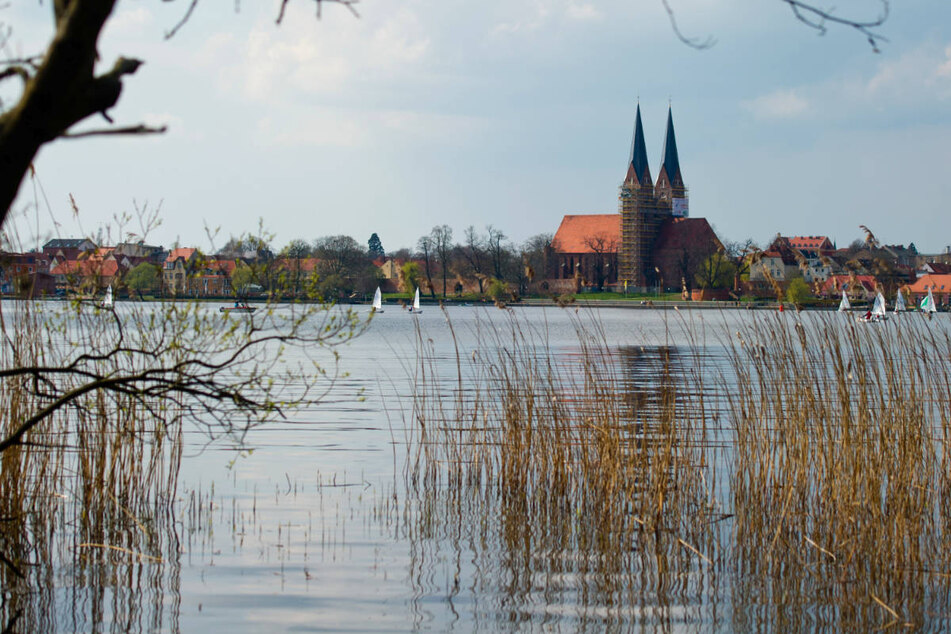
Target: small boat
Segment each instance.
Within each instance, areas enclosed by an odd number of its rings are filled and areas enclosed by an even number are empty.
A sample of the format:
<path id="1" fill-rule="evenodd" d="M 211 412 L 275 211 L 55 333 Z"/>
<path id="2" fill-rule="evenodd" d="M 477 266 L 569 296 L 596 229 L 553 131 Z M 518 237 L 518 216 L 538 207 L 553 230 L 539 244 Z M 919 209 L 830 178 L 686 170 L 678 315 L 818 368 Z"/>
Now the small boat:
<path id="1" fill-rule="evenodd" d="M 419 289 L 417 286 L 415 293 L 413 305 L 409 309 L 410 313 L 418 314 L 422 312 L 420 308 L 420 294 Z"/>
<path id="2" fill-rule="evenodd" d="M 382 296 L 381 291 L 379 287 L 377 287 L 376 291 L 375 291 L 371 307 L 371 312 L 378 313 L 384 312 L 382 306 Z"/>
<path id="3" fill-rule="evenodd" d="M 931 289 L 929 287 L 928 291 L 928 295 L 924 298 L 922 300 L 919 307 L 922 312 L 930 315 L 931 314 L 936 312 L 937 310 Z"/>
<path id="4" fill-rule="evenodd" d="M 886 312 L 886 304 L 884 296 L 879 292 L 876 296 L 871 310 L 861 317 L 858 318 L 858 321 L 867 322 L 879 322 L 886 321 L 888 318 Z"/>
<path id="5" fill-rule="evenodd" d="M 842 298 L 838 308 L 838 312 L 845 312 L 849 311 L 851 307 L 847 294 L 845 290 L 842 290 Z"/>
<path id="6" fill-rule="evenodd" d="M 906 307 L 905 300 L 903 294 L 899 288 L 897 295 L 896 302 L 894 308 L 894 313 L 900 313 L 906 311 Z"/>
<path id="7" fill-rule="evenodd" d="M 234 306 L 230 307 L 219 307 L 219 313 L 243 313 L 250 314 L 257 310 L 257 308 L 249 306 L 246 302 L 235 302 Z"/>
<path id="8" fill-rule="evenodd" d="M 113 291 L 111 286 L 107 286 L 105 293 L 103 297 L 100 301 L 98 307 L 102 309 L 108 310 L 112 310 L 114 308 L 114 304 Z"/>

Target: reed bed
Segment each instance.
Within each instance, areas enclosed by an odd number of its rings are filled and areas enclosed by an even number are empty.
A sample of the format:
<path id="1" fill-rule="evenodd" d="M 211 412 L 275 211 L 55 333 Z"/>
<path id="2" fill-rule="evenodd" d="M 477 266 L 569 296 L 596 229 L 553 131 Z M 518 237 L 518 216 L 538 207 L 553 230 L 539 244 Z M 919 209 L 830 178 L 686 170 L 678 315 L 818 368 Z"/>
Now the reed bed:
<path id="1" fill-rule="evenodd" d="M 898 627 L 940 632 L 951 625 L 951 555 L 947 526 L 951 504 L 951 344 L 947 327 L 911 314 L 880 324 L 861 324 L 837 314 L 757 314 L 739 319 L 739 329 L 682 321 L 679 347 L 610 347 L 592 314 L 573 316 L 577 343 L 572 352 L 553 351 L 544 324 L 528 324 L 509 311 L 478 329 L 474 350 L 455 348 L 453 376 L 441 376 L 445 355 L 420 333 L 404 475 L 407 490 L 402 523 L 412 551 L 412 582 L 422 607 L 443 576 L 451 599 L 466 605 L 477 624 L 550 626 L 751 631 L 865 631 Z"/>
<path id="2" fill-rule="evenodd" d="M 159 420 L 138 399 L 94 392 L 77 401 L 74 407 L 56 412 L 0 454 L 0 577 L 6 596 L 0 607 L 0 622 L 6 631 L 106 630 L 123 631 L 168 629 L 176 597 L 178 544 L 172 510 L 182 448 L 181 419 L 171 410 Z M 57 364 L 64 349 L 50 344 L 51 315 L 30 302 L 19 302 L 0 315 L 5 340 L 0 349 L 2 368 Z M 38 387 L 10 377 L 0 380 L 0 432 L 5 437 L 47 403 Z"/>
<path id="3" fill-rule="evenodd" d="M 731 338 L 730 355 L 734 375 L 724 384 L 736 436 L 730 488 L 735 515 L 734 610 L 743 624 L 755 629 L 760 622 L 782 624 L 785 629 L 867 630 L 897 625 L 939 630 L 949 625 L 951 551 L 948 547 L 949 487 L 949 404 L 951 400 L 951 344 L 946 330 L 914 314 L 896 317 L 885 324 L 859 324 L 839 314 L 792 322 L 779 316 L 750 325 Z"/>
<path id="4" fill-rule="evenodd" d="M 415 388 L 404 478 L 413 496 L 406 507 L 410 541 L 416 543 L 442 531 L 456 532 L 451 541 L 468 540 L 491 547 L 477 548 L 480 584 L 503 583 L 501 619 L 518 621 L 531 618 L 558 621 L 557 605 L 570 606 L 583 624 L 672 618 L 661 595 L 678 596 L 676 604 L 697 607 L 702 597 L 715 595 L 721 513 L 712 497 L 717 472 L 707 455 L 707 419 L 702 376 L 690 351 L 661 347 L 638 355 L 610 349 L 591 315 L 579 314 L 573 321 L 578 347 L 567 357 L 552 352 L 545 326 L 525 323 L 511 311 L 487 321 L 475 334 L 478 343 L 472 351 L 455 348 L 455 377 L 440 376 L 438 354 L 419 332 Z M 624 368 L 625 359 L 639 373 L 649 373 L 649 384 L 639 385 Z"/>

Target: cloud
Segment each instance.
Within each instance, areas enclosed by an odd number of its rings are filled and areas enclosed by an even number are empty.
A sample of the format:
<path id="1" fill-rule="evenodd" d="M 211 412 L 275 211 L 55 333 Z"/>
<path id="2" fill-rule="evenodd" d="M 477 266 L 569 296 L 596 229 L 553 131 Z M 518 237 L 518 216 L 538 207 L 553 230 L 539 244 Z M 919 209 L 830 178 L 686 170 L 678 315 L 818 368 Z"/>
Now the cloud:
<path id="1" fill-rule="evenodd" d="M 951 46 L 937 46 L 933 44 L 924 44 L 897 57 L 878 63 L 873 72 L 862 75 L 842 75 L 814 84 L 783 88 L 740 103 L 758 119 L 790 119 L 822 116 L 826 120 L 846 118 L 855 122 L 862 117 L 899 116 L 912 120 L 918 114 L 948 107 L 942 103 L 951 100 Z"/>
<path id="2" fill-rule="evenodd" d="M 791 89 L 781 89 L 754 99 L 742 102 L 741 105 L 759 119 L 787 119 L 800 117 L 808 112 L 810 108 L 809 101 Z"/>
<path id="3" fill-rule="evenodd" d="M 344 108 L 297 108 L 283 110 L 280 115 L 268 114 L 257 123 L 256 136 L 258 142 L 266 146 L 356 148 L 372 146 L 399 147 L 422 144 L 456 147 L 484 134 L 490 125 L 487 120 L 477 117 L 405 110 L 355 110 Z"/>
<path id="4" fill-rule="evenodd" d="M 129 8 L 125 4 L 121 4 L 119 9 L 115 13 L 109 20 L 106 28 L 107 32 L 110 37 L 126 37 L 135 36 L 142 33 L 144 27 L 149 26 L 153 21 L 153 15 L 146 7 L 140 6 Z"/>
<path id="5" fill-rule="evenodd" d="M 491 36 L 502 36 L 535 32 L 561 22 L 584 22 L 598 20 L 603 17 L 603 12 L 593 4 L 584 0 L 527 0 L 521 3 L 511 2 L 505 4 L 505 16 L 518 16 L 513 19 L 507 19 L 496 23 L 488 29 Z"/>
<path id="6" fill-rule="evenodd" d="M 576 20 L 593 20 L 602 18 L 603 14 L 592 4 L 587 2 L 578 3 L 576 2 L 570 2 L 566 10 L 566 16 L 571 19 Z"/>
<path id="7" fill-rule="evenodd" d="M 951 77 L 951 46 L 946 47 L 944 52 L 945 58 L 942 63 L 938 67 L 937 72 L 937 76 L 942 77 Z"/>
<path id="8" fill-rule="evenodd" d="M 951 46 L 947 46 L 942 49 L 933 45 L 924 45 L 905 53 L 895 60 L 891 60 L 881 63 L 876 72 L 865 85 L 865 89 L 870 97 L 887 99 L 892 102 L 896 100 L 918 99 L 930 97 L 944 99 L 951 96 Z"/>
<path id="9" fill-rule="evenodd" d="M 316 112 L 289 114 L 285 113 L 280 117 L 269 115 L 259 120 L 256 131 L 256 140 L 264 146 L 297 147 L 320 147 L 353 148 L 367 145 L 371 138 L 371 133 L 361 121 L 350 113 L 330 110 L 324 110 Z"/>
<path id="10" fill-rule="evenodd" d="M 386 15 L 376 11 L 371 17 L 358 19 L 345 16 L 330 28 L 326 23 L 310 20 L 285 23 L 278 31 L 268 22 L 258 24 L 243 38 L 218 33 L 202 48 L 201 63 L 215 69 L 223 88 L 237 91 L 252 101 L 275 103 L 297 100 L 301 95 L 333 95 L 370 82 L 378 86 L 398 85 L 425 64 L 431 49 L 431 42 L 414 12 L 406 8 L 399 8 Z"/>

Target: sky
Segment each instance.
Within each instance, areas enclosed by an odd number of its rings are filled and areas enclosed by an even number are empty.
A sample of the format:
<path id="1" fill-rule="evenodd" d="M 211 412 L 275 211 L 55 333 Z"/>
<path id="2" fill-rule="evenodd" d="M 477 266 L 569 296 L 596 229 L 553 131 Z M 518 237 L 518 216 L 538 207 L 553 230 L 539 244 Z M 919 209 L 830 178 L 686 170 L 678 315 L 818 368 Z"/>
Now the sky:
<path id="1" fill-rule="evenodd" d="M 311 0 L 292 0 L 282 25 L 274 24 L 280 1 L 200 1 L 190 21 L 169 41 L 164 38 L 188 7 L 185 1 L 121 0 L 99 43 L 103 72 L 121 55 L 145 60 L 110 113 L 117 125 L 167 124 L 165 135 L 58 141 L 43 148 L 35 164 L 37 178 L 22 185 L 13 228 L 26 247 L 53 237 L 93 236 L 112 243 L 139 229 L 139 222 L 116 222 L 127 211 L 160 209 L 161 224 L 145 236 L 153 244 L 219 248 L 229 237 L 265 228 L 278 248 L 291 240 L 345 234 L 364 244 L 375 231 L 387 251 L 413 246 L 436 225 L 450 225 L 458 242 L 467 226 L 499 228 L 514 244 L 557 229 L 564 214 L 617 212 L 617 192 L 628 162 L 636 105 L 640 104 L 652 176 L 658 174 L 668 108 L 672 107 L 682 173 L 690 194 L 690 216 L 707 218 L 722 240 L 767 243 L 776 235 L 827 235 L 841 247 L 862 236 L 864 224 L 885 244 L 915 244 L 920 252 L 939 253 L 951 245 L 951 6 L 946 0 L 904 0 L 892 4 L 878 55 L 856 31 L 831 25 L 824 36 L 798 22 L 781 0 L 668 0 L 683 33 L 716 41 L 708 50 L 694 50 L 676 39 L 661 0 L 360 0 L 357 18 L 342 6 L 326 4 L 318 21 Z M 13 30 L 3 53 L 12 57 L 42 51 L 52 34 L 51 2 L 10 2 L 0 9 L 0 22 Z M 843 0 L 834 5 L 843 16 L 874 19 L 882 5 L 872 0 Z M 106 120 L 95 116 L 77 129 L 108 128 Z M 4 104 L 16 95 L 7 81 Z"/>

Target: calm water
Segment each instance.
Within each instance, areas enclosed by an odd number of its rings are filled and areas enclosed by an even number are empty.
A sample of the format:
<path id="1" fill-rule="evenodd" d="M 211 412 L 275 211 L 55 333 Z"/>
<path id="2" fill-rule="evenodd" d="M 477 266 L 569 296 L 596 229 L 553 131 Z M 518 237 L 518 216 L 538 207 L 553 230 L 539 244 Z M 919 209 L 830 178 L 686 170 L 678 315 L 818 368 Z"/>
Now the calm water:
<path id="1" fill-rule="evenodd" d="M 506 629 L 516 626 L 527 629 L 597 625 L 615 607 L 578 604 L 577 597 L 558 588 L 573 585 L 565 580 L 550 581 L 556 596 L 546 595 L 543 579 L 531 581 L 513 614 L 509 593 L 499 586 L 509 572 L 497 569 L 479 570 L 469 535 L 450 518 L 435 517 L 431 526 L 419 527 L 418 514 L 446 512 L 438 500 L 421 501 L 400 490 L 405 431 L 404 417 L 416 362 L 416 327 L 451 385 L 455 378 L 456 344 L 466 358 L 482 337 L 509 334 L 514 316 L 570 368 L 579 347 L 575 320 L 599 324 L 605 341 L 640 356 L 664 346 L 688 346 L 683 323 L 732 328 L 750 312 L 686 312 L 612 309 L 596 311 L 548 308 L 520 308 L 509 311 L 464 307 L 449 308 L 455 342 L 443 312 L 432 306 L 416 317 L 394 307 L 375 317 L 369 331 L 342 350 L 342 367 L 350 376 L 340 380 L 320 407 L 253 431 L 247 440 L 254 453 L 242 453 L 231 467 L 234 452 L 225 446 L 213 446 L 185 460 L 181 482 L 183 490 L 214 488 L 213 510 L 201 520 L 215 527 L 187 526 L 181 570 L 179 624 L 190 631 L 204 626 L 243 632 L 274 628 L 301 631 L 373 631 Z M 720 343 L 713 339 L 703 343 L 714 356 Z M 637 380 L 637 361 L 631 362 L 631 380 Z M 636 623 L 642 618 L 630 612 L 624 618 Z M 505 545 L 486 543 L 485 548 L 502 550 Z M 643 607 L 649 623 L 653 607 Z M 491 513 L 484 521 L 502 521 Z"/>
<path id="2" fill-rule="evenodd" d="M 340 350 L 342 372 L 320 405 L 250 431 L 241 447 L 188 431 L 177 502 L 164 531 L 166 562 L 119 566 L 112 581 L 92 594 L 65 569 L 58 576 L 57 604 L 49 630 L 269 631 L 629 631 L 836 630 L 846 620 L 836 601 L 823 602 L 810 595 L 777 609 L 776 599 L 750 600 L 757 589 L 743 588 L 744 568 L 761 554 L 714 558 L 733 531 L 726 453 L 733 433 L 722 417 L 722 372 L 731 377 L 723 341 L 752 322 L 802 321 L 808 329 L 814 316 L 752 311 L 582 310 L 532 307 L 507 310 L 453 306 L 446 314 L 432 306 L 416 317 L 394 306 L 374 318 L 367 332 Z M 513 326 L 566 375 L 583 371 L 578 324 L 595 333 L 633 411 L 647 412 L 669 388 L 658 368 L 673 366 L 705 381 L 683 390 L 682 407 L 698 407 L 702 397 L 705 453 L 699 472 L 710 489 L 709 511 L 715 525 L 699 535 L 648 536 L 631 544 L 604 543 L 601 528 L 590 532 L 581 509 L 562 516 L 558 507 L 521 507 L 482 483 L 461 489 L 410 486 L 405 478 L 409 439 L 414 437 L 413 393 L 420 366 L 418 348 L 425 349 L 427 376 L 438 399 L 478 399 L 469 379 L 473 351 L 510 345 Z M 915 626 L 938 631 L 950 621 L 943 615 L 920 617 Z M 648 435 L 646 422 L 634 414 L 629 421 L 638 435 Z M 795 582 L 795 593 L 819 592 L 809 583 Z M 920 601 L 927 608 L 943 600 L 941 596 Z M 941 315 L 931 327 L 948 332 Z M 457 360 L 466 368 L 458 381 Z M 891 618 L 874 621 L 892 627 Z"/>

